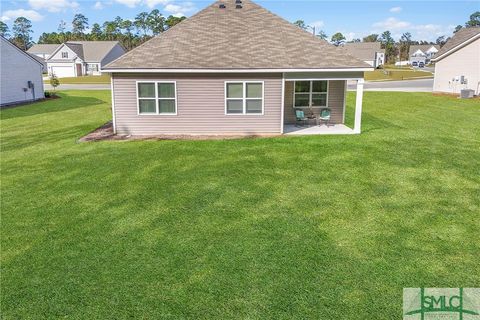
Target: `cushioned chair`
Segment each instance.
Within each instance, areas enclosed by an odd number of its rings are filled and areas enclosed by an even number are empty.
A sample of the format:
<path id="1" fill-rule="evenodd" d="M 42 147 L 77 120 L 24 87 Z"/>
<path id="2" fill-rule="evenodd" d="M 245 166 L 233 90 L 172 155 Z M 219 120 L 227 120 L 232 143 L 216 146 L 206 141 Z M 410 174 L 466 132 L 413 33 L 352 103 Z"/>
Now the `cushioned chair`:
<path id="1" fill-rule="evenodd" d="M 306 124 L 307 118 L 306 118 L 303 110 L 296 109 L 295 111 L 296 119 L 296 127 L 299 124 L 304 125 Z"/>
<path id="2" fill-rule="evenodd" d="M 329 108 L 323 108 L 322 110 L 321 108 L 320 114 L 318 118 L 319 122 L 320 120 L 320 125 L 322 121 L 326 123 L 327 127 L 328 126 L 331 119 L 331 109 Z"/>

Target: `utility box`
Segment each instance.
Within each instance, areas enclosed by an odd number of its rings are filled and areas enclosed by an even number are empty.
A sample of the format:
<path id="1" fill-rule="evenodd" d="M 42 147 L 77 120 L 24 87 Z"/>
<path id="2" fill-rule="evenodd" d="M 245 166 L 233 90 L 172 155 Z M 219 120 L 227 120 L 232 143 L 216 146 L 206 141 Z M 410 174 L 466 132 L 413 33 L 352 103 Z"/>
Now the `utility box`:
<path id="1" fill-rule="evenodd" d="M 468 89 L 462 89 L 460 93 L 460 98 L 464 99 L 473 98 L 474 96 L 474 90 Z"/>

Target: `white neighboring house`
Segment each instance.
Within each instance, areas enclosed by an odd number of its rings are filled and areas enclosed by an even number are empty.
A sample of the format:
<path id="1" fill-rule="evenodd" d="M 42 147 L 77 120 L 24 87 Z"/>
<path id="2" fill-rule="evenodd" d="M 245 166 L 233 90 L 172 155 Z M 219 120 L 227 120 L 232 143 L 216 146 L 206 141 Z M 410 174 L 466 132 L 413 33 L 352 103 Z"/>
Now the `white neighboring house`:
<path id="1" fill-rule="evenodd" d="M 411 66 L 415 61 L 418 65 L 419 62 L 423 62 L 425 64 L 429 64 L 430 62 L 435 56 L 440 49 L 440 45 L 411 45 L 409 51 L 410 62 Z"/>
<path id="2" fill-rule="evenodd" d="M 86 75 L 101 75 L 101 67 L 118 58 L 125 53 L 125 49 L 120 45 L 118 41 L 70 41 L 60 45 L 51 55 L 47 60 L 48 75 L 55 74 L 58 78 L 67 77 L 76 77 Z"/>
<path id="3" fill-rule="evenodd" d="M 38 61 L 27 53 L 21 50 L 6 39 L 0 36 L 0 106 L 16 104 L 45 98 L 44 97 L 44 89 L 42 77 L 42 63 Z"/>
<path id="4" fill-rule="evenodd" d="M 47 72 L 47 68 L 46 59 L 48 59 L 51 55 L 60 45 L 61 44 L 34 44 L 32 47 L 27 50 L 27 54 L 28 53 L 37 57 L 42 60 L 42 62 L 44 66 L 44 72 Z"/>
<path id="5" fill-rule="evenodd" d="M 437 54 L 433 61 L 435 65 L 434 86 L 433 91 L 438 92 L 457 94 L 463 89 L 469 89 L 474 90 L 475 94 L 480 95 L 480 27 L 461 28 L 442 48 Z"/>
<path id="6" fill-rule="evenodd" d="M 355 43 L 345 43 L 344 48 L 346 49 L 347 53 L 367 63 L 375 68 L 382 66 L 385 62 L 385 50 L 381 48 L 381 42 L 357 42 Z"/>

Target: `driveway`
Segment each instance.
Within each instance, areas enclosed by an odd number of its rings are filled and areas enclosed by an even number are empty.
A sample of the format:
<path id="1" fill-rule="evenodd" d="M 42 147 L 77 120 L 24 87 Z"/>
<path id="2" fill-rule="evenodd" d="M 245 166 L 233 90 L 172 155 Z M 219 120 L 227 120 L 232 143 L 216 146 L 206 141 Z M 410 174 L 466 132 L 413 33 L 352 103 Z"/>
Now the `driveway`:
<path id="1" fill-rule="evenodd" d="M 416 80 L 391 81 L 375 82 L 370 82 L 366 81 L 364 87 L 364 91 L 387 91 L 410 92 L 432 92 L 433 88 L 433 79 L 420 79 Z M 356 83 L 348 83 L 348 90 L 356 90 Z"/>

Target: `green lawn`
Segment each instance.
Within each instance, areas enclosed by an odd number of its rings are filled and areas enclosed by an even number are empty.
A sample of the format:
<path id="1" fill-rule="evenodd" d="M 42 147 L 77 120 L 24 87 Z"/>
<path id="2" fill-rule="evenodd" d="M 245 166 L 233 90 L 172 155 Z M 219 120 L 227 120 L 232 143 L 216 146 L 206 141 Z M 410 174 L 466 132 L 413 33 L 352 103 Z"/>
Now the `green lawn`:
<path id="1" fill-rule="evenodd" d="M 2 319 L 127 319 L 400 319 L 402 310 L 402 288 L 407 287 L 480 287 L 480 129 L 480 102 L 421 93 L 364 93 L 364 133 L 352 136 L 319 136 L 213 141 L 143 141 L 78 143 L 76 139 L 110 119 L 108 91 L 66 91 L 56 100 L 1 111 L 1 205 Z M 353 96 L 349 96 L 350 120 Z"/>
<path id="2" fill-rule="evenodd" d="M 404 80 L 420 78 L 434 78 L 431 72 L 422 71 L 409 69 L 402 69 L 398 68 L 396 69 L 377 69 L 374 71 L 369 72 L 365 72 L 365 80 L 370 81 L 379 81 L 400 80 Z"/>
<path id="3" fill-rule="evenodd" d="M 58 88 L 59 90 L 61 89 L 61 84 L 110 84 L 110 77 L 109 73 L 104 75 L 98 76 L 89 76 L 73 77 L 59 78 L 60 84 Z M 44 80 L 44 84 L 45 83 L 49 84 L 51 82 L 48 80 Z"/>

